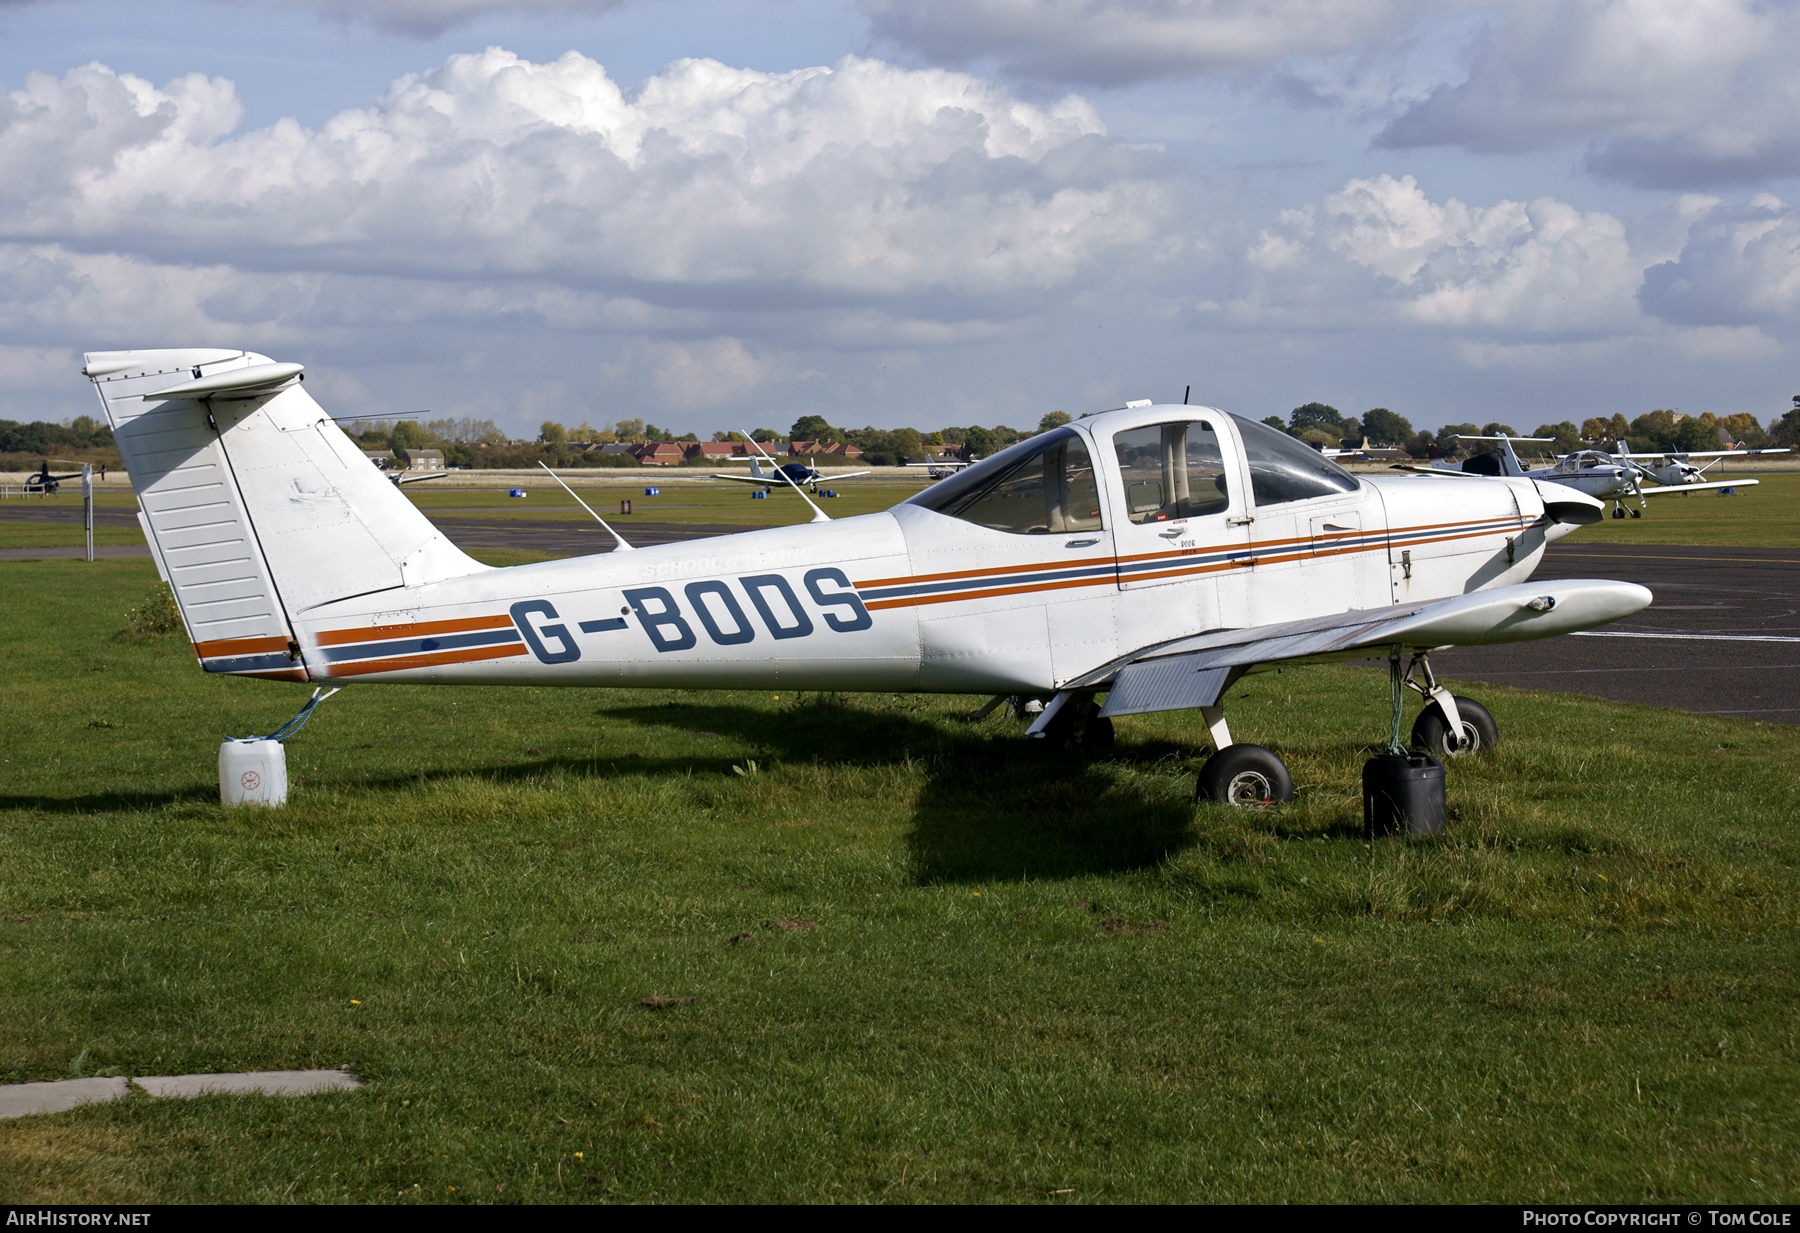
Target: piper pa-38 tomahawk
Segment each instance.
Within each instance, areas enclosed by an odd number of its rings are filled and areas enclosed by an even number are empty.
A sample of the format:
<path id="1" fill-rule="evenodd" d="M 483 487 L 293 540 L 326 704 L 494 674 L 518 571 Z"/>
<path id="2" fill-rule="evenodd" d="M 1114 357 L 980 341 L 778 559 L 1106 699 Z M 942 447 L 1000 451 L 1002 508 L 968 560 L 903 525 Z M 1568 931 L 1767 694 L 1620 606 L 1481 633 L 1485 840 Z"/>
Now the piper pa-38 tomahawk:
<path id="1" fill-rule="evenodd" d="M 1282 432 L 1211 408 L 1152 404 L 1097 414 L 1024 440 L 880 513 L 637 549 L 493 569 L 468 558 L 377 472 L 303 388 L 301 366 L 231 350 L 93 352 L 84 368 L 101 397 L 142 507 L 141 522 L 206 671 L 286 681 L 916 691 L 1031 696 L 1045 701 L 1028 733 L 1071 742 L 1104 741 L 1114 716 L 1198 707 L 1217 750 L 1202 773 L 1203 794 L 1232 803 L 1289 799 L 1292 779 L 1271 750 L 1231 741 L 1221 700 L 1243 673 L 1283 664 L 1386 655 L 1392 664 L 1448 645 L 1512 642 L 1590 628 L 1640 611 L 1652 596 L 1632 583 L 1587 580 L 1526 583 L 1548 543 L 1602 516 L 1592 497 L 1519 478 L 1355 477 Z M 1425 668 L 1423 730 L 1446 753 L 1493 743 L 1486 711 L 1438 686 Z"/>
<path id="2" fill-rule="evenodd" d="M 1705 490 L 1757 486 L 1756 479 L 1717 482 L 1683 481 L 1680 485 L 1646 486 L 1640 482 L 1644 476 L 1657 477 L 1624 454 L 1614 455 L 1598 449 L 1584 449 L 1561 456 L 1550 468 L 1525 469 L 1513 449 L 1513 442 L 1545 442 L 1548 438 L 1458 435 L 1457 440 L 1498 443 L 1499 448 L 1465 459 L 1459 470 L 1447 463 L 1434 464 L 1433 470 L 1490 477 L 1509 476 L 1559 484 L 1585 493 L 1602 501 L 1613 501 L 1612 517 L 1619 519 L 1626 517 L 1625 499 L 1637 498 L 1639 508 L 1629 511 L 1631 518 L 1640 518 L 1648 496 L 1676 494 L 1686 495 Z"/>

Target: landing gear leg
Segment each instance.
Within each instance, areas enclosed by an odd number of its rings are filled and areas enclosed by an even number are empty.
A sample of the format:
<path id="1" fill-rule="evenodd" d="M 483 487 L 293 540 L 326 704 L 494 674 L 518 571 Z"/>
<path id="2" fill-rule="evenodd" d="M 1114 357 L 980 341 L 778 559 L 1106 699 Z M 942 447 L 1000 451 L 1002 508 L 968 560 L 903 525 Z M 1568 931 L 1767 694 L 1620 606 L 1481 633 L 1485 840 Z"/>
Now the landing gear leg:
<path id="1" fill-rule="evenodd" d="M 1426 652 L 1414 656 L 1406 672 L 1404 683 L 1428 701 L 1413 727 L 1410 740 L 1413 747 L 1423 749 L 1439 757 L 1453 758 L 1490 752 L 1497 747 L 1499 736 L 1496 722 L 1486 708 L 1473 699 L 1456 696 L 1435 681 Z M 1423 675 L 1423 683 L 1413 680 L 1415 670 Z"/>
<path id="2" fill-rule="evenodd" d="M 1627 515 L 1621 504 L 1616 502 L 1611 516 L 1615 519 L 1623 519 Z"/>

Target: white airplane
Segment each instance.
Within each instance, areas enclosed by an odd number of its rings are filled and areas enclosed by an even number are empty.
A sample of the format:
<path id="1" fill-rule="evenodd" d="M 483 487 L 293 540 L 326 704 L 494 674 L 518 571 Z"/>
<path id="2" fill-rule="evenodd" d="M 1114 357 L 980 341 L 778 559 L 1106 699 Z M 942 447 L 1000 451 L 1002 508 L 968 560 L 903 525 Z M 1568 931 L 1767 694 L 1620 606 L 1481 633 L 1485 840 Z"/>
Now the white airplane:
<path id="1" fill-rule="evenodd" d="M 1458 435 L 1458 441 L 1496 442 L 1500 448 L 1469 457 L 1458 468 L 1447 463 L 1434 463 L 1429 470 L 1491 477 L 1508 476 L 1560 484 L 1613 504 L 1612 516 L 1618 520 L 1626 517 L 1625 499 L 1637 498 L 1639 508 L 1628 511 L 1632 518 L 1641 518 L 1647 496 L 1676 494 L 1685 495 L 1704 490 L 1757 486 L 1755 479 L 1658 487 L 1642 485 L 1640 473 L 1646 471 L 1627 457 L 1609 454 L 1603 450 L 1585 449 L 1563 455 L 1551 467 L 1525 469 L 1513 448 L 1513 442 L 1546 442 L 1552 439 L 1522 437 Z M 1397 470 L 1427 470 L 1402 464 Z"/>
<path id="2" fill-rule="evenodd" d="M 1695 485 L 1703 488 L 1755 484 L 1755 480 L 1706 483 L 1705 470 L 1722 458 L 1789 453 L 1789 448 L 1772 448 L 1687 452 L 1635 453 L 1629 451 L 1628 443 L 1622 439 L 1617 444 L 1617 457 L 1643 477 L 1665 486 Z M 1693 458 L 1709 458 L 1714 460 L 1702 466 L 1693 465 Z M 1640 463 L 1640 459 L 1653 460 L 1647 465 Z"/>
<path id="3" fill-rule="evenodd" d="M 976 459 L 967 461 L 957 460 L 912 463 L 904 464 L 908 467 L 920 467 L 927 468 L 927 478 L 933 482 L 947 478 L 980 460 Z"/>
<path id="4" fill-rule="evenodd" d="M 716 473 L 713 478 L 760 485 L 766 488 L 798 488 L 803 485 L 809 486 L 817 493 L 820 481 L 828 478 L 833 481 L 871 474 L 869 470 L 836 473 L 828 476 L 802 463 L 775 464 L 773 459 L 761 450 L 761 445 L 752 444 L 763 457 L 750 457 L 750 474 Z M 771 470 L 765 473 L 760 464 L 765 460 L 771 463 Z"/>
<path id="5" fill-rule="evenodd" d="M 1354 477 L 1283 432 L 1207 407 L 1145 405 L 1098 414 L 1024 440 L 880 513 L 628 550 L 493 569 L 468 558 L 375 470 L 301 385 L 302 366 L 234 350 L 90 352 L 85 363 L 124 455 L 157 567 L 172 586 L 200 664 L 211 672 L 294 682 L 763 688 L 979 693 L 1044 699 L 1028 735 L 1101 745 L 1115 716 L 1198 708 L 1216 751 L 1200 774 L 1200 794 L 1234 804 L 1290 799 L 1292 777 L 1272 750 L 1231 740 L 1222 699 L 1244 673 L 1289 664 L 1386 655 L 1396 687 L 1406 653 L 1429 701 L 1412 735 L 1449 753 L 1491 747 L 1498 733 L 1486 710 L 1435 683 L 1426 656 L 1436 647 L 1526 640 L 1595 627 L 1642 610 L 1652 594 L 1636 584 L 1597 580 L 1527 582 L 1548 543 L 1602 516 L 1597 500 L 1522 478 Z M 1394 688 L 1393 737 L 1398 744 L 1401 690 Z"/>

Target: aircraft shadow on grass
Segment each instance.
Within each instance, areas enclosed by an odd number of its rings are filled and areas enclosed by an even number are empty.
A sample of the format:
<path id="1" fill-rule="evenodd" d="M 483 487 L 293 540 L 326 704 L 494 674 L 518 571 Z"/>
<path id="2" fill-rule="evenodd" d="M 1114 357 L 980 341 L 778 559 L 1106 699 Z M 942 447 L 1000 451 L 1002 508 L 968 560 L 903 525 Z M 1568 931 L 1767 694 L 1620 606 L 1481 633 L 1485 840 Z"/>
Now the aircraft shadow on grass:
<path id="1" fill-rule="evenodd" d="M 1195 842 L 1195 811 L 1191 800 L 1152 790 L 1173 759 L 1191 760 L 1196 750 L 1167 742 L 1123 743 L 1099 757 L 1024 738 L 1022 728 L 998 717 L 976 725 L 859 707 L 825 694 L 787 709 L 773 719 L 764 711 L 724 704 L 609 708 L 602 714 L 645 724 L 735 737 L 754 747 L 757 760 L 855 767 L 909 762 L 926 774 L 907 839 L 916 880 L 924 883 L 1019 878 L 1072 877 L 1152 866 Z M 733 759 L 670 761 L 668 768 L 714 766 L 728 774 Z M 648 774 L 660 769 L 657 760 L 632 760 Z M 1143 773 L 1160 764 L 1163 772 L 1155 778 Z M 1190 783 L 1185 768 L 1176 777 Z"/>

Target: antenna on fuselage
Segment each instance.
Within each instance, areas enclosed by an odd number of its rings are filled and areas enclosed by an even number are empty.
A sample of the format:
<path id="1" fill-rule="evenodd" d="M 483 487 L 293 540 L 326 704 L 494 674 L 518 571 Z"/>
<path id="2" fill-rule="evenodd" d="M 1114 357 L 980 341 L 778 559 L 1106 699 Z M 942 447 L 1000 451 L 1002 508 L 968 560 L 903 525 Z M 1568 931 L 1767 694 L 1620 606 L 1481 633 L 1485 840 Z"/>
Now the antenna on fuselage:
<path id="1" fill-rule="evenodd" d="M 1188 405 L 1191 394 L 1191 384 L 1185 388 L 1183 403 L 1184 406 Z"/>
<path id="2" fill-rule="evenodd" d="M 613 538 L 616 544 L 616 552 L 634 549 L 590 507 L 540 459 L 540 466 L 574 498 Z"/>
<path id="3" fill-rule="evenodd" d="M 750 434 L 742 434 L 771 465 L 773 472 L 787 482 L 815 512 L 815 516 L 810 522 L 831 522 L 830 517 L 807 496 L 804 491 L 774 460 Z"/>

